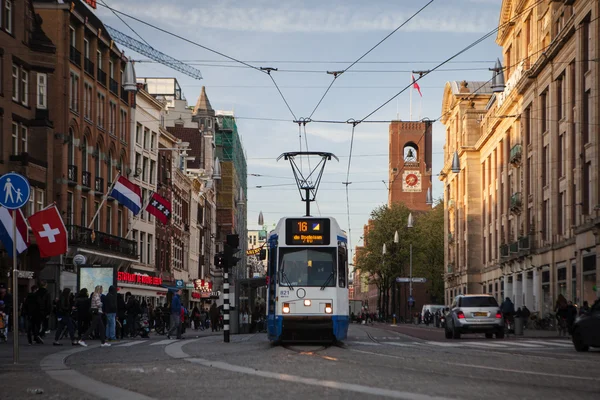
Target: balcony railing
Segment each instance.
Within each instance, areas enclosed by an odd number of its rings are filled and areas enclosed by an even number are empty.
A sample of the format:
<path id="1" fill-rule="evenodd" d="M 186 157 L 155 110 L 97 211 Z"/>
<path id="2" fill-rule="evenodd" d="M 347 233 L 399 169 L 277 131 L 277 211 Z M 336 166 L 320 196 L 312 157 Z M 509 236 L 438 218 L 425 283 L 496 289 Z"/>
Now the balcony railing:
<path id="1" fill-rule="evenodd" d="M 506 244 L 504 244 L 499 247 L 500 255 L 502 257 L 508 257 L 509 255 L 509 246 Z"/>
<path id="2" fill-rule="evenodd" d="M 94 64 L 89 58 L 85 57 L 84 60 L 84 69 L 86 73 L 93 77 L 95 68 Z"/>
<path id="3" fill-rule="evenodd" d="M 521 211 L 522 207 L 522 194 L 521 192 L 517 192 L 512 195 L 510 201 L 510 208 L 511 212 L 517 213 Z"/>
<path id="4" fill-rule="evenodd" d="M 111 78 L 109 80 L 109 88 L 112 93 L 118 96 L 119 94 L 119 86 L 118 82 Z"/>
<path id="5" fill-rule="evenodd" d="M 67 174 L 68 181 L 71 183 L 76 183 L 78 179 L 77 178 L 77 166 L 75 165 L 68 165 Z"/>
<path id="6" fill-rule="evenodd" d="M 95 184 L 94 188 L 95 192 L 100 194 L 104 192 L 104 179 L 100 177 L 96 177 L 95 180 Z"/>
<path id="7" fill-rule="evenodd" d="M 71 62 L 80 67 L 81 65 L 81 54 L 75 47 L 71 46 L 70 47 L 69 58 Z"/>
<path id="8" fill-rule="evenodd" d="M 518 253 L 519 249 L 519 243 L 520 242 L 516 241 L 511 243 L 510 242 L 509 249 L 510 254 Z"/>
<path id="9" fill-rule="evenodd" d="M 134 241 L 125 239 L 121 237 L 95 231 L 81 226 L 73 225 L 67 225 L 66 227 L 68 231 L 69 239 L 69 243 L 78 246 L 91 247 L 96 249 L 128 256 L 133 258 L 137 257 L 137 243 Z"/>
<path id="10" fill-rule="evenodd" d="M 101 68 L 97 68 L 97 81 L 105 87 L 107 86 L 107 74 Z"/>
<path id="11" fill-rule="evenodd" d="M 120 93 L 121 100 L 128 104 L 129 104 L 129 92 L 127 91 L 121 86 Z"/>
<path id="12" fill-rule="evenodd" d="M 511 164 L 516 165 L 520 164 L 522 155 L 522 145 L 520 144 L 516 144 L 511 148 L 510 153 L 510 157 L 509 161 Z"/>
<path id="13" fill-rule="evenodd" d="M 89 188 L 91 188 L 91 173 L 87 171 L 82 171 L 82 186 Z"/>
<path id="14" fill-rule="evenodd" d="M 518 239 L 519 250 L 529 250 L 530 248 L 530 237 L 528 236 L 523 236 Z"/>
<path id="15" fill-rule="evenodd" d="M 454 271 L 454 265 L 453 263 L 449 263 L 447 266 L 447 273 L 453 273 Z"/>

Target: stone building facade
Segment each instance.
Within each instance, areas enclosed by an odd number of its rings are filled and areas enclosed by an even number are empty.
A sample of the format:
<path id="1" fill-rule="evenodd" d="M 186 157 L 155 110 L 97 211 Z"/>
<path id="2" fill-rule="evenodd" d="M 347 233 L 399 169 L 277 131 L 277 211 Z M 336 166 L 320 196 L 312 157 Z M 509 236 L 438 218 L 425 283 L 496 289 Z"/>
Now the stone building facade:
<path id="1" fill-rule="evenodd" d="M 533 1 L 520 2 L 503 0 L 497 42 L 503 49 L 505 88 L 495 93 L 465 94 L 455 93 L 448 84 L 444 95 L 443 108 L 447 130 L 446 161 L 440 177 L 445 185 L 446 225 L 447 238 L 446 302 L 460 292 L 489 293 L 499 298 L 511 297 L 517 306 L 527 305 L 531 310 L 543 313 L 551 312 L 559 293 L 580 305 L 585 301 L 592 302 L 598 297 L 597 287 L 600 283 L 600 126 L 598 94 L 600 90 L 599 64 L 595 62 L 600 54 L 600 4 L 591 1 L 545 2 L 535 5 Z M 456 151 L 460 162 L 460 172 L 452 173 L 453 155 Z M 490 100 L 482 107 L 486 94 Z"/>

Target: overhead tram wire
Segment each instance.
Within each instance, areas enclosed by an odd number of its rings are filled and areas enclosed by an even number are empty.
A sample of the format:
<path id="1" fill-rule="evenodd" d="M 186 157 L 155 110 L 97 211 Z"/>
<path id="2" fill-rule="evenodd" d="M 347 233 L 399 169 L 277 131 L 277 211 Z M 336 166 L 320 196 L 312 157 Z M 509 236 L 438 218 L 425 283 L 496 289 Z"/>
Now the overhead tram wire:
<path id="1" fill-rule="evenodd" d="M 147 45 L 151 47 L 152 47 L 146 40 L 123 19 L 120 15 L 116 13 L 114 9 L 110 8 L 107 3 L 103 0 L 100 0 L 102 4 L 100 5 L 103 5 L 111 10 L 116 17 L 120 20 L 137 36 Z"/>
<path id="2" fill-rule="evenodd" d="M 426 8 L 436 0 L 431 0 L 418 10 L 406 20 L 372 47 L 355 61 L 351 63 L 348 67 L 341 71 L 327 71 L 327 73 L 333 75 L 333 79 L 330 84 L 309 116 L 309 120 L 313 116 L 325 97 L 328 93 L 336 80 L 338 76 L 346 72 L 370 53 L 400 29 L 413 19 Z"/>

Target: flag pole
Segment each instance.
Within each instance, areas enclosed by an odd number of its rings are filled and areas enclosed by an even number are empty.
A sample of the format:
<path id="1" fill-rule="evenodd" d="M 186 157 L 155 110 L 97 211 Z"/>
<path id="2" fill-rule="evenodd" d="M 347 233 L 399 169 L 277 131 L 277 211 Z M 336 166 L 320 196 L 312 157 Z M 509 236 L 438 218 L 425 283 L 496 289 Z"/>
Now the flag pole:
<path id="1" fill-rule="evenodd" d="M 95 221 L 99 214 L 102 207 L 105 203 L 109 195 L 112 191 L 116 182 L 120 176 L 119 172 L 114 179 L 106 193 L 103 197 L 103 199 L 96 212 L 93 218 L 88 227 L 88 229 L 92 229 L 92 227 Z"/>
<path id="2" fill-rule="evenodd" d="M 412 96 L 414 88 L 414 80 L 412 74 L 411 75 L 411 80 L 410 97 L 409 116 L 409 120 L 412 121 Z"/>
<path id="3" fill-rule="evenodd" d="M 11 323 L 13 327 L 13 363 L 18 365 L 19 359 L 19 338 L 18 297 L 18 284 L 17 249 L 17 209 L 12 209 L 13 235 L 12 242 L 13 260 L 12 289 L 13 302 L 12 307 L 13 319 Z M 15 323 L 15 316 L 17 322 Z"/>
<path id="4" fill-rule="evenodd" d="M 147 201 L 143 205 L 140 211 L 140 213 L 144 212 L 144 211 L 149 204 L 151 200 L 153 195 L 156 192 L 152 191 L 149 191 L 149 193 Z M 138 221 L 138 219 L 134 219 L 134 220 L 131 227 L 126 234 L 124 238 L 125 239 L 127 239 L 133 230 L 136 222 Z"/>

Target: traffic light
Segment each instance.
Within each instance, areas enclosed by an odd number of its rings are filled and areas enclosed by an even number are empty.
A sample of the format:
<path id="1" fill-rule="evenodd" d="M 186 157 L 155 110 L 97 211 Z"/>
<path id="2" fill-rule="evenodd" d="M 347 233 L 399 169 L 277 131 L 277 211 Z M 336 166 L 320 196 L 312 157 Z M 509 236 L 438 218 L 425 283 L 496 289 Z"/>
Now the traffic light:
<path id="1" fill-rule="evenodd" d="M 239 234 L 228 234 L 226 238 L 225 253 L 225 257 L 228 263 L 228 266 L 233 266 L 237 264 L 241 259 L 233 256 L 239 251 Z"/>
<path id="2" fill-rule="evenodd" d="M 223 253 L 217 253 L 214 257 L 214 263 L 215 267 L 221 269 L 224 267 L 225 267 L 226 259 Z"/>
<path id="3" fill-rule="evenodd" d="M 228 234 L 226 240 L 227 246 L 232 247 L 230 248 L 235 249 L 239 250 L 239 235 L 237 234 Z"/>

